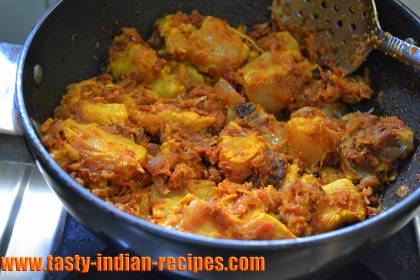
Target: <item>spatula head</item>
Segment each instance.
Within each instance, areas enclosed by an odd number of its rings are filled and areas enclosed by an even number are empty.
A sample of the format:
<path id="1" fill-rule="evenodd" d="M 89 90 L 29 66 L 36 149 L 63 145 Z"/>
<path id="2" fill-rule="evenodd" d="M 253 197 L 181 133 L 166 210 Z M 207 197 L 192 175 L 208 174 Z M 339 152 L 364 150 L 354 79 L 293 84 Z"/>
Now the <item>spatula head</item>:
<path id="1" fill-rule="evenodd" d="M 371 0 L 274 0 L 272 8 L 272 14 L 273 18 L 279 25 L 283 29 L 291 31 L 301 40 L 305 42 L 306 46 L 309 50 L 310 58 L 320 64 L 335 69 L 341 69 L 345 74 L 349 74 L 356 70 L 362 63 L 370 52 L 376 30 L 379 28 L 375 3 Z"/>

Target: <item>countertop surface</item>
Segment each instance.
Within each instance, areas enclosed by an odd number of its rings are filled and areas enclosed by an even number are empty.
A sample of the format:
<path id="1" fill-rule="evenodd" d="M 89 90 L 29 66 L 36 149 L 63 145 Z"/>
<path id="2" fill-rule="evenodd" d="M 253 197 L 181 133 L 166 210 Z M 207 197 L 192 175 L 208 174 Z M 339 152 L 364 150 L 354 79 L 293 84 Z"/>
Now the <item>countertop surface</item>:
<path id="1" fill-rule="evenodd" d="M 401 0 L 401 2 L 402 2 L 412 9 L 416 14 L 420 15 L 420 0 Z"/>

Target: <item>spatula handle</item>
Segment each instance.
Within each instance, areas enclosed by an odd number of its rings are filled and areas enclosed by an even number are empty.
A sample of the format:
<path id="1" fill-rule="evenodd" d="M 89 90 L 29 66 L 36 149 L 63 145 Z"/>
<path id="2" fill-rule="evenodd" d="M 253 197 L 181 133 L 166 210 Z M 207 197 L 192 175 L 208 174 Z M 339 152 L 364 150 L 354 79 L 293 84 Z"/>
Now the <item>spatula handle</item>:
<path id="1" fill-rule="evenodd" d="M 385 52 L 386 54 L 396 58 L 405 63 L 412 66 L 417 70 L 420 70 L 420 48 L 414 45 L 395 37 L 388 33 L 381 30 L 379 31 L 377 36 L 379 40 L 378 48 Z"/>

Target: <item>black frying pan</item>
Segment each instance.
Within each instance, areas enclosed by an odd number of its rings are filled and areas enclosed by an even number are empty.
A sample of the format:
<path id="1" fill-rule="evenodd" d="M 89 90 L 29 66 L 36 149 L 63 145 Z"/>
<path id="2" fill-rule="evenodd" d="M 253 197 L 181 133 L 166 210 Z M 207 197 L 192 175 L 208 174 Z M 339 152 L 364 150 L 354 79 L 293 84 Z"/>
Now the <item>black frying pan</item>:
<path id="1" fill-rule="evenodd" d="M 249 26 L 268 19 L 271 0 L 201 0 L 88 0 L 64 0 L 44 14 L 27 39 L 20 55 L 16 81 L 16 109 L 24 136 L 37 164 L 41 167 L 48 182 L 61 199 L 68 212 L 102 238 L 116 243 L 139 255 L 160 256 L 176 256 L 188 253 L 204 256 L 256 255 L 266 257 L 267 267 L 264 275 L 248 273 L 214 274 L 199 274 L 194 277 L 243 278 L 251 277 L 284 278 L 293 278 L 321 271 L 333 271 L 375 243 L 384 239 L 401 229 L 413 216 L 420 204 L 419 183 L 416 179 L 420 164 L 418 147 L 413 156 L 402 165 L 398 180 L 387 189 L 383 203 L 383 212 L 375 217 L 354 225 L 324 234 L 292 240 L 256 241 L 219 240 L 178 232 L 157 226 L 129 215 L 114 208 L 92 195 L 77 183 L 55 163 L 41 143 L 32 124 L 33 120 L 40 123 L 52 114 L 53 108 L 58 105 L 66 85 L 99 74 L 105 63 L 107 48 L 122 26 L 135 26 L 146 37 L 150 34 L 153 22 L 162 15 L 180 10 L 188 12 L 196 9 L 203 13 L 217 16 L 228 20 L 232 25 L 245 24 Z M 376 97 L 359 105 L 355 108 L 365 111 L 374 108 L 377 115 L 397 115 L 415 131 L 416 135 L 420 135 L 420 76 L 410 68 L 379 53 L 372 53 L 365 66 L 369 68 L 372 85 L 376 93 L 384 91 L 382 99 Z M 377 2 L 383 28 L 402 38 L 411 37 L 420 41 L 420 20 L 398 1 L 382 0 Z M 38 86 L 34 83 L 33 68 L 37 64 L 42 66 L 44 77 L 42 84 Z M 402 200 L 394 193 L 401 184 L 409 185 L 411 194 Z"/>

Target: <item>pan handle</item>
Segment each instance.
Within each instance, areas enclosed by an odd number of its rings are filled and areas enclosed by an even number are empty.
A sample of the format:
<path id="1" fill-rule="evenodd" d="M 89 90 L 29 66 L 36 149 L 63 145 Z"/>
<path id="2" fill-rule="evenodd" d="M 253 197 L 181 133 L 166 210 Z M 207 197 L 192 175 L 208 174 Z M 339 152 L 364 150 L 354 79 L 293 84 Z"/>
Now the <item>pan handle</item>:
<path id="1" fill-rule="evenodd" d="M 20 125 L 18 123 L 15 106 L 16 77 L 17 65 L 19 58 L 21 46 L 7 43 L 0 42 L 0 78 L 1 76 L 0 85 L 0 133 L 15 135 L 21 135 L 22 133 Z"/>

